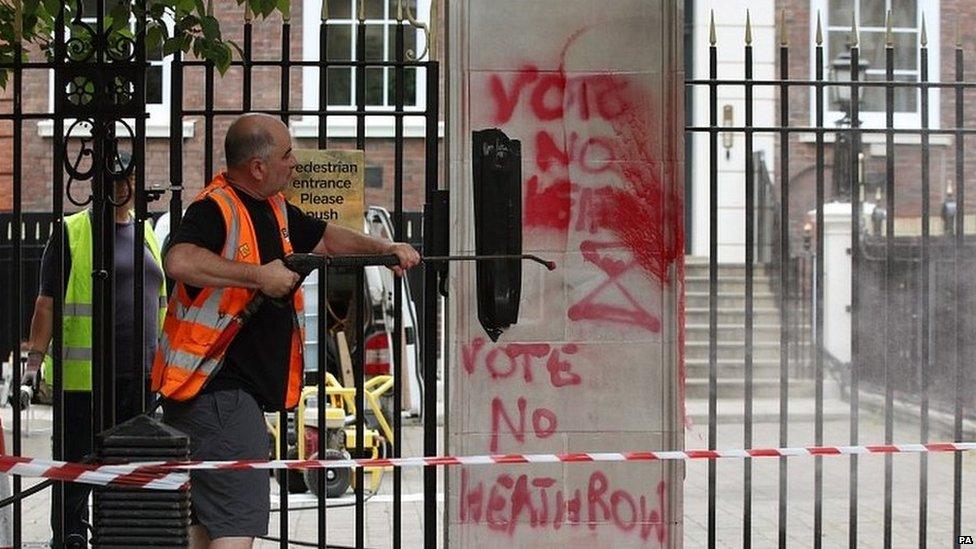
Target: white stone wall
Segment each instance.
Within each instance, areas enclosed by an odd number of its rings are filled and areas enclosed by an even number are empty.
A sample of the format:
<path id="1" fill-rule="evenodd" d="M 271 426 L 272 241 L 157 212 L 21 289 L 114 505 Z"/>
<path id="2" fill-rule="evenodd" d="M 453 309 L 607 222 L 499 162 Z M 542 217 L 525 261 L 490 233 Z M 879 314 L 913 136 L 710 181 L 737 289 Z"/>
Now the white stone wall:
<path id="1" fill-rule="evenodd" d="M 524 265 L 520 322 L 492 344 L 477 321 L 474 266 L 462 263 L 451 266 L 449 452 L 460 455 L 495 453 L 609 452 L 680 448 L 683 442 L 679 303 L 683 241 L 683 202 L 682 18 L 677 1 L 669 0 L 462 0 L 450 8 L 450 133 L 452 248 L 459 253 L 473 253 L 471 131 L 495 127 L 523 143 L 523 249 L 557 261 L 559 268 L 552 273 L 531 262 Z M 451 469 L 446 507 L 451 547 L 681 547 L 683 466 L 673 463 L 622 463 L 618 464 L 540 464 Z"/>

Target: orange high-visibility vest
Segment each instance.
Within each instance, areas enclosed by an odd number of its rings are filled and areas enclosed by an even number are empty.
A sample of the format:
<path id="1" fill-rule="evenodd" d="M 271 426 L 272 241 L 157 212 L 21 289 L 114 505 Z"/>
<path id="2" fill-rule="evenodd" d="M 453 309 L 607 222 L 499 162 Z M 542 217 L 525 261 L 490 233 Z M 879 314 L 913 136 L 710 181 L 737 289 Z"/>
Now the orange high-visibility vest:
<path id="1" fill-rule="evenodd" d="M 226 349 L 214 349 L 213 345 L 255 295 L 256 290 L 238 287 L 205 288 L 191 301 L 183 283 L 178 282 L 171 298 L 154 360 L 152 374 L 152 389 L 169 399 L 182 401 L 194 398 L 222 364 Z M 221 256 L 230 260 L 261 265 L 253 224 L 246 208 L 232 187 L 222 175 L 217 175 L 195 200 L 211 199 L 219 206 L 227 233 Z M 297 405 L 302 385 L 304 326 L 303 297 L 300 287 L 294 294 L 295 316 L 291 335 L 287 390 L 285 406 L 291 408 Z M 286 199 L 279 193 L 269 199 L 279 227 L 285 256 L 293 252 L 288 233 Z"/>

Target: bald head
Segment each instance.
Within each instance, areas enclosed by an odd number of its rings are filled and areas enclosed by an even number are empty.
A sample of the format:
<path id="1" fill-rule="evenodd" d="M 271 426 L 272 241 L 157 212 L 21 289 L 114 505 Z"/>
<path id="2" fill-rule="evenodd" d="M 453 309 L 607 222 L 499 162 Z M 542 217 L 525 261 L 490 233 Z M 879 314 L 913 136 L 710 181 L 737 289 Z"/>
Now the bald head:
<path id="1" fill-rule="evenodd" d="M 246 114 L 234 121 L 228 130 L 225 140 L 225 152 L 227 165 L 226 176 L 237 187 L 258 198 L 266 198 L 282 191 L 291 178 L 293 168 L 297 163 L 292 147 L 291 137 L 288 128 L 280 119 L 264 114 Z"/>
<path id="2" fill-rule="evenodd" d="M 249 159 L 257 157 L 266 160 L 274 148 L 275 130 L 284 125 L 279 119 L 265 114 L 253 113 L 243 115 L 233 122 L 228 130 L 225 140 L 225 155 L 228 168 L 242 167 Z"/>

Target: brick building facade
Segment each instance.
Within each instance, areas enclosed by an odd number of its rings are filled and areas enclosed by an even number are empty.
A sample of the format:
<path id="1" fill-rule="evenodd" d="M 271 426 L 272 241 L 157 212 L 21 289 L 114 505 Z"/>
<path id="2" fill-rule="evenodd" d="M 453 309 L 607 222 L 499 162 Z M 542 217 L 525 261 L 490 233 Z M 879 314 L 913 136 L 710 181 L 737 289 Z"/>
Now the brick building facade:
<path id="1" fill-rule="evenodd" d="M 0 157 L 0 211 L 6 211 L 12 209 L 12 180 L 13 138 L 13 123 L 9 121 L 0 121 Z M 0 113 L 12 113 L 12 94 L 8 91 L 0 91 Z"/>
<path id="2" fill-rule="evenodd" d="M 686 51 L 689 65 L 687 73 L 699 81 L 708 79 L 712 13 L 716 29 L 717 74 L 720 80 L 742 80 L 745 73 L 744 57 L 747 11 L 751 11 L 754 78 L 767 81 L 779 79 L 782 26 L 786 28 L 790 80 L 813 80 L 817 12 L 821 14 L 825 39 L 825 64 L 827 68 L 847 47 L 853 14 L 857 10 L 862 59 L 869 60 L 868 79 L 884 80 L 885 10 L 892 8 L 896 50 L 896 79 L 916 83 L 920 76 L 921 20 L 924 13 L 929 49 L 929 79 L 933 82 L 954 82 L 957 33 L 964 52 L 966 79 L 971 81 L 976 68 L 976 7 L 968 0 L 689 0 L 685 3 L 688 45 Z M 782 166 L 779 132 L 754 132 L 754 151 L 762 153 L 774 187 L 781 192 L 784 168 L 790 196 L 790 222 L 793 250 L 801 250 L 808 213 L 816 208 L 816 156 L 815 133 L 790 133 L 787 166 Z M 744 138 L 742 132 L 723 132 L 719 143 L 717 213 L 719 261 L 737 263 L 745 261 L 746 203 Z M 921 234 L 921 137 L 904 132 L 895 136 L 895 222 L 897 235 Z M 691 254 L 705 257 L 709 252 L 709 135 L 702 132 L 688 133 L 688 240 Z M 790 86 L 788 120 L 781 120 L 780 86 L 755 85 L 753 126 L 806 128 L 816 126 L 812 87 L 798 85 Z M 930 142 L 930 227 L 933 235 L 943 234 L 942 204 L 955 200 L 955 134 L 932 134 Z M 878 203 L 878 188 L 884 189 L 886 176 L 885 134 L 864 132 L 861 151 L 866 156 L 862 168 L 865 203 Z M 745 125 L 744 87 L 740 85 L 717 86 L 718 125 Z M 950 131 L 955 125 L 955 97 L 952 88 L 930 92 L 930 128 Z M 896 128 L 921 129 L 920 91 L 902 87 L 896 94 Z M 709 88 L 704 85 L 690 86 L 687 104 L 689 120 L 696 128 L 710 125 Z M 876 129 L 885 127 L 883 88 L 870 88 L 862 104 L 862 127 Z M 827 201 L 833 200 L 835 134 L 826 132 L 823 165 Z M 976 231 L 976 199 L 971 179 L 967 184 L 966 232 Z M 976 89 L 965 92 L 965 128 L 976 128 Z M 832 128 L 843 115 L 825 91 L 825 127 Z M 976 156 L 976 142 L 971 137 L 964 139 L 967 175 Z"/>
<path id="3" fill-rule="evenodd" d="M 23 198 L 24 211 L 51 211 L 52 142 L 50 121 L 26 120 L 22 136 L 24 169 Z M 366 132 L 367 204 L 392 208 L 394 171 L 393 117 L 370 117 Z M 206 122 L 203 116 L 185 116 L 182 127 L 174 130 L 183 132 L 183 161 L 184 205 L 188 203 L 205 182 L 204 175 Z M 406 131 L 404 143 L 404 207 L 406 211 L 422 210 L 425 170 L 423 127 L 415 122 Z M 169 116 L 157 117 L 155 112 L 148 122 L 146 184 L 170 185 Z M 252 50 L 254 60 L 281 60 L 282 15 L 275 13 L 266 20 L 253 20 Z M 252 109 L 280 109 L 280 69 L 276 67 L 254 67 L 252 74 Z M 26 70 L 23 82 L 24 112 L 52 112 L 51 91 L 52 80 L 48 70 Z M 243 68 L 233 66 L 223 77 L 216 73 L 213 103 L 215 108 L 238 109 L 242 107 Z M 0 131 L 0 212 L 12 208 L 11 192 L 12 123 L 2 122 Z M 234 0 L 214 1 L 215 14 L 220 21 L 224 38 L 243 44 L 244 9 Z M 308 5 L 319 5 L 318 1 L 293 0 L 290 14 L 291 34 L 289 53 L 292 60 L 308 59 L 308 44 L 304 40 L 304 8 Z M 205 102 L 205 80 L 203 67 L 185 67 L 183 75 L 183 110 L 203 109 Z M 213 119 L 214 174 L 223 168 L 222 141 L 233 116 L 220 116 Z M 355 148 L 355 127 L 347 124 L 329 124 L 329 148 Z M 291 117 L 289 121 L 297 148 L 316 148 L 315 127 L 303 122 L 301 117 Z M 294 66 L 288 73 L 290 88 L 289 104 L 292 109 L 303 109 L 303 68 Z M 396 13 L 396 2 L 366 0 L 368 23 Z M 351 19 L 353 0 L 329 0 L 331 13 Z M 12 103 L 9 88 L 0 97 L 0 108 L 9 113 Z M 428 17 L 429 3 L 420 0 L 420 9 L 413 12 L 424 22 Z M 150 204 L 150 210 L 166 210 L 169 198 L 168 193 L 161 201 Z M 77 198 L 87 197 L 87 189 L 74 189 Z M 311 13 L 313 28 L 318 25 L 320 15 Z M 442 42 L 443 33 L 434 31 L 435 41 Z M 367 48 L 376 36 L 370 32 L 367 37 Z M 438 21 L 432 26 L 439 31 L 442 22 Z M 41 54 L 33 52 L 31 58 L 41 59 Z M 77 208 L 66 202 L 68 212 Z M 435 50 L 445 51 L 441 42 Z"/>
<path id="4" fill-rule="evenodd" d="M 976 72 L 976 8 L 967 0 L 919 0 L 906 3 L 919 8 L 914 15 L 901 15 L 900 24 L 921 26 L 920 13 L 925 12 L 930 56 L 929 81 L 955 81 L 955 50 L 957 42 L 963 46 L 965 79 L 970 81 Z M 895 235 L 916 236 L 921 234 L 922 196 L 922 139 L 917 135 L 895 135 Z M 806 214 L 816 206 L 815 138 L 813 134 L 794 134 L 790 140 L 789 177 L 793 242 L 800 242 L 804 224 L 811 219 Z M 812 79 L 817 8 L 827 8 L 814 0 L 776 0 L 777 10 L 786 10 L 790 49 L 789 72 L 791 79 Z M 930 139 L 930 228 L 933 235 L 943 234 L 943 223 L 940 214 L 944 203 L 955 199 L 956 136 L 935 133 Z M 886 169 L 885 137 L 883 133 L 865 133 L 861 151 L 865 156 L 863 170 L 864 201 L 884 204 Z M 951 89 L 943 89 L 930 95 L 930 128 L 955 129 L 955 92 Z M 868 57 L 871 69 L 884 69 L 884 32 L 863 30 L 871 26 L 868 13 L 859 13 L 862 57 Z M 793 87 L 790 98 L 790 126 L 813 126 L 812 110 L 813 94 L 808 87 Z M 976 156 L 976 140 L 965 139 L 966 209 L 966 232 L 976 229 L 976 191 L 972 186 L 972 163 Z M 876 87 L 875 97 L 862 100 L 862 108 L 880 104 L 881 113 L 861 116 L 864 127 L 884 127 L 884 97 Z M 825 180 L 826 200 L 832 200 L 833 135 L 826 136 Z M 966 128 L 976 128 L 976 90 L 967 90 L 964 96 Z M 826 35 L 828 12 L 849 12 L 854 2 L 831 2 L 829 9 L 820 12 Z M 914 59 L 904 55 L 895 68 L 918 69 L 919 54 L 916 48 Z M 896 128 L 921 128 L 920 115 L 916 120 L 896 121 Z M 919 47 L 920 33 L 905 32 L 902 36 L 915 48 Z M 913 104 L 920 110 L 920 93 L 913 89 L 909 92 L 916 95 Z M 837 53 L 824 53 L 827 66 Z M 904 107 L 905 96 L 896 98 L 896 106 Z M 844 25 L 850 29 L 851 17 L 846 14 Z M 842 37 L 835 36 L 835 49 Z M 776 78 L 780 69 L 777 54 Z M 828 114 L 826 125 L 830 126 L 832 119 Z M 830 36 L 824 37 L 829 49 Z M 872 78 L 883 80 L 883 73 Z M 908 51 L 896 48 L 897 53 Z"/>

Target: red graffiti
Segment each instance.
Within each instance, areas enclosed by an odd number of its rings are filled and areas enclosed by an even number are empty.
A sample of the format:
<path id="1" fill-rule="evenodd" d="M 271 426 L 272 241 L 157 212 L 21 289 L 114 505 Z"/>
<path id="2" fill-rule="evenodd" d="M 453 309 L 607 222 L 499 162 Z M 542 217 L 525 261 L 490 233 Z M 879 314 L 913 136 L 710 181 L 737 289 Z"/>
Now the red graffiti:
<path id="1" fill-rule="evenodd" d="M 573 184 L 567 179 L 558 179 L 542 189 L 539 176 L 533 175 L 526 183 L 526 201 L 523 222 L 527 228 L 557 229 L 565 236 L 571 224 L 574 231 L 578 233 L 596 234 L 600 227 L 602 214 L 606 210 L 603 205 L 610 196 L 613 190 L 609 187 L 592 188 Z M 575 204 L 576 222 L 571 223 Z"/>
<path id="2" fill-rule="evenodd" d="M 600 268 L 607 278 L 581 300 L 570 307 L 567 314 L 571 320 L 592 320 L 640 327 L 652 333 L 658 333 L 661 329 L 661 320 L 649 311 L 644 302 L 637 299 L 626 285 L 621 282 L 621 277 L 637 265 L 637 261 L 617 259 L 607 251 L 619 250 L 619 245 L 586 241 L 581 244 L 584 259 Z M 619 305 L 597 299 L 612 289 L 626 301 L 627 305 Z"/>
<path id="3" fill-rule="evenodd" d="M 564 526 L 573 527 L 584 526 L 594 531 L 602 524 L 611 524 L 620 531 L 637 535 L 642 541 L 654 540 L 663 545 L 668 538 L 666 486 L 663 481 L 658 483 L 653 495 L 637 493 L 621 488 L 614 488 L 605 472 L 597 471 L 590 475 L 585 493 L 580 489 L 558 489 L 552 492 L 558 481 L 551 477 L 533 477 L 523 474 L 515 478 L 506 473 L 500 473 L 486 491 L 484 482 L 473 483 L 466 468 L 461 473 L 461 484 L 458 515 L 461 522 L 480 524 L 483 520 L 489 529 L 512 536 L 519 527 L 558 530 Z M 650 500 L 656 500 L 656 507 L 649 509 Z"/>
<path id="4" fill-rule="evenodd" d="M 577 219 L 574 229 L 577 233 L 582 233 L 597 234 L 601 222 L 599 216 L 604 209 L 603 205 L 613 190 L 609 187 L 594 188 L 584 187 L 580 191 L 579 205 Z"/>
<path id="5" fill-rule="evenodd" d="M 489 448 L 492 453 L 498 452 L 500 431 L 502 421 L 506 424 L 510 433 L 520 443 L 524 443 L 526 434 L 526 413 L 527 403 L 526 399 L 521 397 L 517 399 L 518 417 L 517 427 L 506 410 L 500 397 L 494 397 L 491 404 L 491 432 Z M 555 413 L 545 408 L 534 409 L 531 415 L 532 427 L 535 436 L 540 439 L 548 438 L 555 434 L 558 423 Z"/>
<path id="6" fill-rule="evenodd" d="M 537 118 L 542 121 L 549 121 L 563 118 L 563 97 L 565 92 L 566 80 L 562 73 L 544 75 L 535 87 L 531 96 L 531 107 Z"/>
<path id="7" fill-rule="evenodd" d="M 463 367 L 468 374 L 473 374 L 480 366 L 487 371 L 493 380 L 505 380 L 517 375 L 521 370 L 521 378 L 527 383 L 532 383 L 535 379 L 534 369 L 542 364 L 548 374 L 548 381 L 555 388 L 578 385 L 582 382 L 581 377 L 572 370 L 572 364 L 568 357 L 576 354 L 579 347 L 575 344 L 566 344 L 557 349 L 548 344 L 528 344 L 516 343 L 494 346 L 485 353 L 486 340 L 479 337 L 462 346 L 462 355 Z"/>
<path id="8" fill-rule="evenodd" d="M 599 135 L 562 134 L 546 129 L 537 130 L 534 141 L 536 173 L 528 175 L 525 188 L 525 228 L 559 231 L 564 234 L 571 230 L 595 235 L 605 230 L 611 238 L 583 241 L 579 246 L 586 260 L 600 268 L 605 280 L 568 309 L 569 320 L 628 325 L 657 334 L 661 329 L 661 321 L 629 293 L 622 276 L 636 267 L 650 279 L 664 284 L 674 278 L 671 268 L 683 255 L 682 197 L 675 186 L 666 191 L 660 159 L 656 158 L 651 95 L 638 89 L 628 77 L 610 74 L 567 77 L 563 72 L 543 73 L 528 65 L 506 84 L 498 75 L 492 76 L 490 88 L 495 107 L 495 123 L 504 124 L 513 118 L 520 104 L 528 109 L 519 115 L 541 123 L 571 119 L 584 121 L 596 116 L 609 124 L 609 133 Z M 577 168 L 580 176 L 609 178 L 601 185 L 576 183 L 571 176 L 570 167 Z M 619 269 L 607 262 L 611 249 Z"/>
<path id="9" fill-rule="evenodd" d="M 557 180 L 543 188 L 542 187 L 538 176 L 534 175 L 526 182 L 526 191 L 524 217 L 524 224 L 528 227 L 550 228 L 565 232 L 570 225 L 572 208 L 572 200 L 571 195 L 573 188 L 568 178 Z"/>
<path id="10" fill-rule="evenodd" d="M 675 191 L 665 193 L 658 174 L 661 164 L 655 161 L 651 153 L 653 147 L 644 127 L 645 121 L 635 116 L 626 116 L 612 121 L 617 135 L 621 138 L 618 143 L 623 150 L 618 151 L 619 157 L 627 160 L 616 164 L 620 176 L 626 183 L 625 189 L 614 189 L 608 200 L 602 204 L 604 208 L 600 217 L 602 226 L 610 230 L 633 254 L 644 271 L 660 282 L 670 282 L 669 267 L 683 257 L 683 240 L 682 199 Z M 633 216 L 646 222 L 634 223 L 629 217 Z M 623 216 L 621 212 L 627 212 L 628 216 Z"/>
<path id="11" fill-rule="evenodd" d="M 594 112 L 602 119 L 611 120 L 624 115 L 631 106 L 626 94 L 630 93 L 628 80 L 605 74 L 579 76 L 568 78 L 563 70 L 544 74 L 534 65 L 524 65 L 507 85 L 500 75 L 491 75 L 489 79 L 489 92 L 495 107 L 493 122 L 502 125 L 511 120 L 527 89 L 528 106 L 533 117 L 544 122 L 562 119 L 571 114 L 576 119 L 585 121 L 590 119 Z"/>
<path id="12" fill-rule="evenodd" d="M 497 75 L 492 75 L 490 79 L 490 88 L 491 94 L 496 106 L 496 112 L 494 118 L 497 124 L 502 124 L 510 120 L 518 103 L 522 89 L 533 82 L 538 77 L 538 70 L 533 67 L 526 67 L 520 72 L 519 72 L 513 83 L 511 92 L 507 92 L 501 78 Z"/>
<path id="13" fill-rule="evenodd" d="M 462 347 L 462 362 L 465 369 L 469 374 L 473 373 L 475 366 L 475 359 L 487 341 L 484 338 L 478 337 Z"/>
<path id="14" fill-rule="evenodd" d="M 509 122 L 518 113 L 519 119 L 544 123 L 562 121 L 586 121 L 596 117 L 608 123 L 610 130 L 601 135 L 564 134 L 544 128 L 536 132 L 534 142 L 537 173 L 528 175 L 525 200 L 525 224 L 527 228 L 597 232 L 601 228 L 612 234 L 614 242 L 630 253 L 639 268 L 650 278 L 662 283 L 670 282 L 674 276 L 670 269 L 683 255 L 682 197 L 678 185 L 667 185 L 675 176 L 670 162 L 664 164 L 668 172 L 663 174 L 654 136 L 659 126 L 655 121 L 674 120 L 674 113 L 657 113 L 653 108 L 653 94 L 634 83 L 631 77 L 614 74 L 566 75 L 564 59 L 557 72 L 541 73 L 536 66 L 527 64 L 506 82 L 498 74 L 491 77 L 489 89 L 495 108 L 494 122 L 500 125 Z M 641 314 L 621 314 L 619 305 L 603 305 L 591 294 L 583 298 L 570 319 L 630 324 L 653 331 L 659 322 Z M 615 184 L 577 185 L 568 172 L 571 165 L 585 175 L 604 174 L 615 179 Z M 572 35 L 563 48 L 564 56 L 571 46 L 587 29 L 582 29 Z M 668 141 L 668 159 L 678 158 Z M 609 280 L 620 276 L 603 270 Z"/>
<path id="15" fill-rule="evenodd" d="M 596 174 L 615 169 L 610 163 L 615 160 L 614 145 L 610 140 L 600 137 L 590 137 L 581 141 L 580 137 L 577 132 L 573 132 L 569 135 L 566 143 L 561 148 L 551 133 L 543 130 L 536 133 L 536 166 L 545 173 L 552 167 L 554 162 L 563 168 L 568 168 L 571 163 L 580 166 L 585 173 Z"/>
<path id="16" fill-rule="evenodd" d="M 560 70 L 545 72 L 529 64 L 514 74 L 488 76 L 489 120 L 500 127 L 513 122 L 513 136 L 522 139 L 526 152 L 523 210 L 527 248 L 538 242 L 550 250 L 580 253 L 588 271 L 596 274 L 575 295 L 566 312 L 569 321 L 630 328 L 658 334 L 662 329 L 660 314 L 646 295 L 648 285 L 681 284 L 683 251 L 683 196 L 674 162 L 681 154 L 670 140 L 657 143 L 662 127 L 680 128 L 679 109 L 662 112 L 655 105 L 660 96 L 628 74 L 581 75 Z M 458 512 L 461 523 L 484 525 L 491 531 L 513 537 L 520 529 L 544 535 L 565 528 L 576 528 L 592 539 L 597 531 L 645 545 L 666 544 L 672 510 L 667 508 L 665 482 L 637 488 L 598 470 L 577 485 L 563 478 L 498 472 L 485 474 L 485 480 L 476 481 L 462 468 Z M 505 391 L 488 392 L 481 405 L 491 404 L 489 450 L 496 454 L 500 446 L 525 444 L 527 436 L 546 440 L 559 430 L 558 418 L 552 410 L 535 407 L 530 393 L 528 399 L 508 390 L 512 383 L 542 383 L 558 389 L 580 385 L 576 346 L 532 343 L 493 345 L 479 337 L 462 347 L 463 370 L 475 381 L 504 384 Z M 679 303 L 678 338 L 684 338 L 683 295 Z M 681 88 L 677 85 L 668 91 L 673 106 L 679 103 Z M 585 29 L 575 33 L 563 49 L 565 53 Z M 683 363 L 679 372 L 683 392 Z"/>

